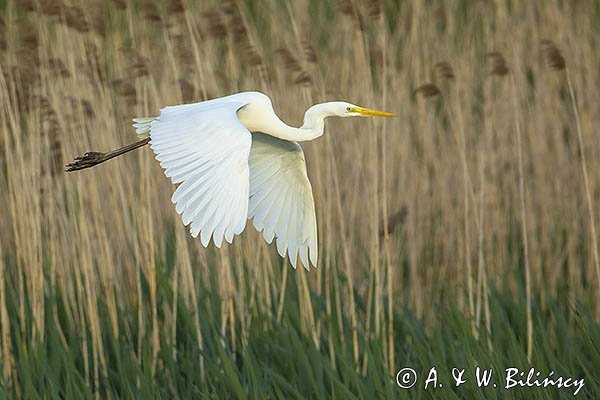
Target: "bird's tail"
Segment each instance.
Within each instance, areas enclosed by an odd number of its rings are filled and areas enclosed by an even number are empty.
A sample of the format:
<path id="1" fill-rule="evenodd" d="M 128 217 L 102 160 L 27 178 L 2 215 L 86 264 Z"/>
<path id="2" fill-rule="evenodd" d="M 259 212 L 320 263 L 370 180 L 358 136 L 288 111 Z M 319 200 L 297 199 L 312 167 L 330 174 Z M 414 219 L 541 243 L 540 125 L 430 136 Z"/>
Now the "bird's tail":
<path id="1" fill-rule="evenodd" d="M 144 136 L 150 133 L 151 123 L 157 118 L 155 117 L 139 117 L 137 118 L 133 118 L 133 126 L 136 130 L 136 134 L 139 136 Z"/>

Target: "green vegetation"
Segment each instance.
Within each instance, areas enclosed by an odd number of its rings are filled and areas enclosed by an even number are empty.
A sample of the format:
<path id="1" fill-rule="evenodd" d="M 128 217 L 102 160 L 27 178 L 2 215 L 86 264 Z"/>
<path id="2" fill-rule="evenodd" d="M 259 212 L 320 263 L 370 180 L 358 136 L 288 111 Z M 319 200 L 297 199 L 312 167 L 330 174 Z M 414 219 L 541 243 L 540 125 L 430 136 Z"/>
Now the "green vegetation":
<path id="1" fill-rule="evenodd" d="M 505 368 L 534 369 L 545 376 L 586 379 L 576 398 L 600 399 L 600 267 L 596 227 L 600 222 L 599 68 L 600 7 L 593 2 L 362 1 L 180 1 L 126 0 L 96 1 L 0 0 L 0 256 L 0 398 L 341 398 L 572 399 L 575 388 L 502 388 Z M 173 189 L 147 147 L 87 171 L 65 175 L 62 168 L 72 157 L 90 150 L 105 151 L 135 140 L 130 118 L 155 114 L 166 105 L 212 98 L 243 90 L 260 90 L 272 97 L 277 112 L 290 124 L 299 124 L 303 110 L 315 102 L 338 99 L 398 113 L 396 120 L 331 120 L 322 139 L 303 144 L 315 197 L 319 227 L 320 267 L 311 271 L 293 270 L 251 226 L 231 246 L 205 249 L 189 236 L 169 200 Z M 414 368 L 420 380 L 407 391 L 396 385 L 396 373 L 404 367 Z M 474 376 L 476 367 L 494 370 L 497 386 L 478 388 Z M 431 367 L 437 367 L 439 388 L 423 388 Z M 464 368 L 466 383 L 454 388 L 454 368 Z"/>

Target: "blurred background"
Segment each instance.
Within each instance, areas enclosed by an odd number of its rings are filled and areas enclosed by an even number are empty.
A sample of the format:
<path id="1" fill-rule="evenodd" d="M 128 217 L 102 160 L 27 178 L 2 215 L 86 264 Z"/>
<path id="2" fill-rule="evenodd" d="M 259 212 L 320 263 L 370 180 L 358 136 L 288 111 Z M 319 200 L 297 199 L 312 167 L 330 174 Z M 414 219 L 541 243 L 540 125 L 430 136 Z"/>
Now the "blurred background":
<path id="1" fill-rule="evenodd" d="M 0 0 L 0 318 L 1 394 L 9 398 L 290 397 L 396 397 L 432 393 L 399 390 L 393 378 L 400 367 L 485 362 L 505 368 L 521 363 L 587 377 L 584 394 L 593 398 L 600 385 L 590 374 L 600 362 L 600 274 L 597 231 L 600 194 L 600 54 L 600 3 L 593 1 L 411 1 L 389 0 L 297 1 L 81 0 Z M 250 225 L 229 247 L 204 249 L 183 226 L 169 199 L 174 189 L 147 147 L 87 171 L 65 174 L 64 165 L 87 150 L 106 151 L 136 141 L 131 118 L 156 115 L 167 105 L 204 100 L 246 90 L 260 90 L 271 97 L 276 111 L 287 124 L 300 126 L 304 110 L 316 102 L 342 100 L 399 114 L 395 120 L 329 119 L 323 138 L 303 144 L 316 203 L 320 253 L 318 269 L 294 270 Z M 476 396 L 478 387 L 445 389 L 456 398 Z M 532 393 L 553 398 L 551 389 Z"/>

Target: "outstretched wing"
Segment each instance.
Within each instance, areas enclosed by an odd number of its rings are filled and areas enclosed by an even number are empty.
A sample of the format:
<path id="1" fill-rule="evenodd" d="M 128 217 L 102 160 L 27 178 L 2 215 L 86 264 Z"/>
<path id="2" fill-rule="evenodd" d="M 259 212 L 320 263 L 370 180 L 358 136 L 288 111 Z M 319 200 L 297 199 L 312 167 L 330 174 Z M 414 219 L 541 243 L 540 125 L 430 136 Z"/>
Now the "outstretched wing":
<path id="1" fill-rule="evenodd" d="M 303 151 L 298 143 L 279 139 L 262 133 L 253 133 L 249 162 L 250 166 L 250 199 L 248 218 L 253 218 L 253 223 L 258 232 L 262 231 L 266 242 L 271 243 L 276 238 L 278 253 L 283 257 L 288 253 L 291 264 L 295 269 L 298 253 L 305 268 L 310 269 L 309 259 L 315 267 L 318 259 L 317 238 L 317 229 L 315 211 L 311 185 L 308 179 Z"/>
<path id="2" fill-rule="evenodd" d="M 251 133 L 240 123 L 236 112 L 248 102 L 225 98 L 219 100 L 168 107 L 161 110 L 160 116 L 150 122 L 150 145 L 167 176 L 176 184 L 180 184 L 172 195 L 172 200 L 185 225 L 191 224 L 190 231 L 193 237 L 201 236 L 201 242 L 206 248 L 212 236 L 216 246 L 221 247 L 223 236 L 230 244 L 235 234 L 240 234 L 244 229 L 247 219 L 249 191 L 249 170 L 248 161 L 251 145 Z M 135 122 L 141 126 L 145 122 L 139 120 Z M 143 127 L 135 127 L 143 131 Z"/>

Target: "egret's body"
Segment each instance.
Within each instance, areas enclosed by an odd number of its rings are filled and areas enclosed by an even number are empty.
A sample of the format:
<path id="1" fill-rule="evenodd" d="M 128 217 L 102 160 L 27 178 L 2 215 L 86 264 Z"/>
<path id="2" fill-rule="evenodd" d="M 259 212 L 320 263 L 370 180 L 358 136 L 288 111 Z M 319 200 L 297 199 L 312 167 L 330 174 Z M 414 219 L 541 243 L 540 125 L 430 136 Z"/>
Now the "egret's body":
<path id="1" fill-rule="evenodd" d="M 212 238 L 216 246 L 220 247 L 224 238 L 229 243 L 244 230 L 247 220 L 252 219 L 254 225 L 269 244 L 276 238 L 278 252 L 283 258 L 287 253 L 294 268 L 299 256 L 305 268 L 309 268 L 309 261 L 316 267 L 318 256 L 316 219 L 311 186 L 307 175 L 303 151 L 297 142 L 315 139 L 323 134 L 325 118 L 331 116 L 395 116 L 390 113 L 366 109 L 344 102 L 331 102 L 314 105 L 306 111 L 303 125 L 298 128 L 290 127 L 278 118 L 268 97 L 260 92 L 244 92 L 212 100 L 163 108 L 158 117 L 133 119 L 138 135 L 149 135 L 149 143 L 165 173 L 178 186 L 173 195 L 172 200 L 185 225 L 189 225 L 193 237 L 200 235 L 202 244 L 206 247 Z M 68 171 L 89 167 L 113 157 L 98 153 L 86 153 L 93 155 L 102 155 L 101 159 L 92 160 L 86 155 L 67 167 Z M 116 156 L 144 144 L 134 145 L 113 152 Z"/>

